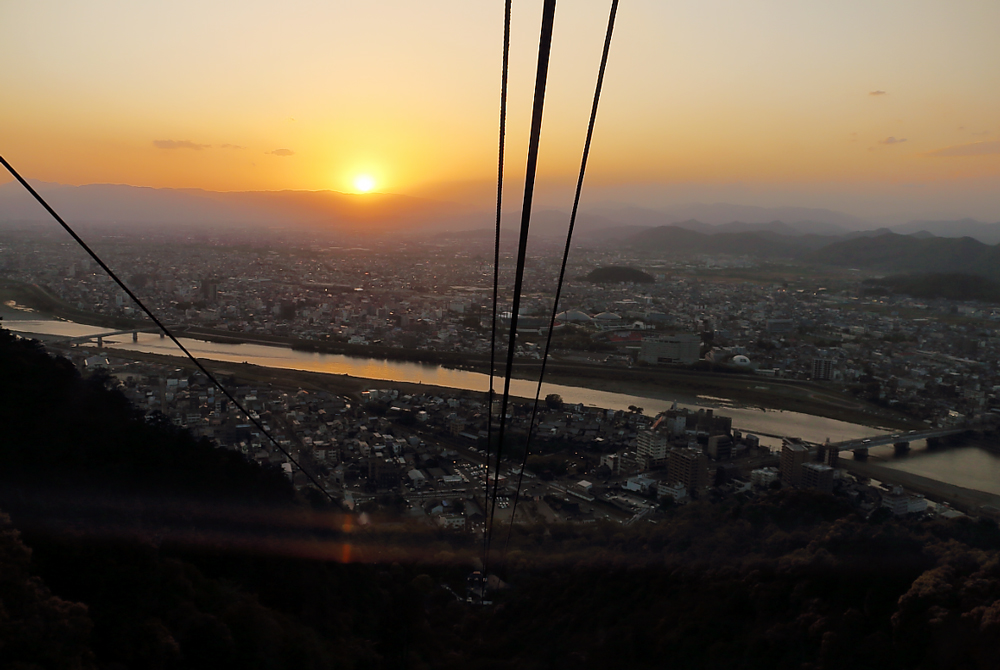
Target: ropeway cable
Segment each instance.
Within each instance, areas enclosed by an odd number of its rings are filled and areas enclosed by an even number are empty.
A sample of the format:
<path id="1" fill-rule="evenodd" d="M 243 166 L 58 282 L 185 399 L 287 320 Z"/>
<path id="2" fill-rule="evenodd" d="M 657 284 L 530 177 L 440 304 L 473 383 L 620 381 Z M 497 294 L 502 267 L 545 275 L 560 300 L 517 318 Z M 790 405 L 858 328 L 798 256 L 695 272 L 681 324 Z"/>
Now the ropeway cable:
<path id="1" fill-rule="evenodd" d="M 540 395 L 550 349 L 563 284 L 583 185 L 598 108 L 613 32 L 618 4 L 618 0 L 612 0 L 605 42 L 597 80 L 589 124 L 582 157 L 575 194 L 559 276 L 556 288 L 550 321 L 526 440 L 524 453 L 518 478 L 511 514 L 511 518 L 502 554 L 501 567 L 505 564 L 509 544 L 533 432 L 535 426 Z"/>
<path id="2" fill-rule="evenodd" d="M 331 502 L 336 502 L 332 495 L 282 447 L 258 419 L 253 416 L 185 346 L 178 339 L 113 271 L 11 165 L 7 160 L 0 156 L 0 162 L 12 175 L 43 207 L 79 245 L 135 303 L 154 323 L 194 364 L 254 425 L 265 437 L 321 491 L 329 498 Z"/>
<path id="3" fill-rule="evenodd" d="M 501 404 L 497 451 L 497 466 L 495 470 L 492 496 L 486 533 L 486 549 L 484 557 L 484 578 L 488 580 L 488 565 L 498 491 L 500 462 L 506 425 L 506 414 L 509 401 L 510 387 L 515 351 L 517 327 L 529 229 L 540 134 L 556 4 L 556 0 L 544 0 L 530 133 L 525 180 L 512 307 L 505 368 L 504 389 Z"/>
<path id="4" fill-rule="evenodd" d="M 493 412 L 496 344 L 500 249 L 501 220 L 505 142 L 506 115 L 508 80 L 511 13 L 512 0 L 506 0 L 505 5 L 504 32 L 499 129 L 498 170 L 497 185 L 494 261 L 492 316 L 487 423 L 486 462 L 484 484 L 484 516 L 489 493 L 490 456 L 493 433 Z M 483 542 L 484 565 L 487 548 L 486 533 L 484 531 Z"/>

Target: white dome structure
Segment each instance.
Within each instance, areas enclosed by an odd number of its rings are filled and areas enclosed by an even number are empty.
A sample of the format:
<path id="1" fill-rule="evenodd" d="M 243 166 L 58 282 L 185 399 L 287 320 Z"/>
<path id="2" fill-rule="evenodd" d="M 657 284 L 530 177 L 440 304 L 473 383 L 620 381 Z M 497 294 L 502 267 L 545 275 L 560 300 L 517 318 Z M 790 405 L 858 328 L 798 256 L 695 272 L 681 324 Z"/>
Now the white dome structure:
<path id="1" fill-rule="evenodd" d="M 746 356 L 741 354 L 734 356 L 731 360 L 731 364 L 739 366 L 749 366 L 751 363 L 750 359 Z"/>
<path id="2" fill-rule="evenodd" d="M 590 323 L 594 319 L 585 313 L 579 310 L 566 310 L 556 315 L 556 320 L 566 323 Z"/>

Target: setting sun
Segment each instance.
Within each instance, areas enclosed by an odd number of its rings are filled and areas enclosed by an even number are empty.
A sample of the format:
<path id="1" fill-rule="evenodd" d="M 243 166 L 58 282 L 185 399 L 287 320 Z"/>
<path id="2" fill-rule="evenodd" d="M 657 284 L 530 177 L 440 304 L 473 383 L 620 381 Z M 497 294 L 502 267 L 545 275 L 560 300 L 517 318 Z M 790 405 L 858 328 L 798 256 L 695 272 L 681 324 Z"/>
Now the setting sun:
<path id="1" fill-rule="evenodd" d="M 364 193 L 371 191 L 375 185 L 375 181 L 370 175 L 358 175 L 354 181 L 354 186 L 357 191 Z"/>

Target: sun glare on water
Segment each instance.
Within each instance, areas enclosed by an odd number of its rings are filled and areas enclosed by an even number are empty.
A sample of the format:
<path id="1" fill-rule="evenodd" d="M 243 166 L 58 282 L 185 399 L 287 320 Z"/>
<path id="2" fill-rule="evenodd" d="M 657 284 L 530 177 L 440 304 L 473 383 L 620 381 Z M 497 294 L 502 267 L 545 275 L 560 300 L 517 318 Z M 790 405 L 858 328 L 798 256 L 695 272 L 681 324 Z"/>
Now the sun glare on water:
<path id="1" fill-rule="evenodd" d="M 357 191 L 363 193 L 370 192 L 375 186 L 375 181 L 370 175 L 358 175 L 354 181 L 354 186 Z"/>

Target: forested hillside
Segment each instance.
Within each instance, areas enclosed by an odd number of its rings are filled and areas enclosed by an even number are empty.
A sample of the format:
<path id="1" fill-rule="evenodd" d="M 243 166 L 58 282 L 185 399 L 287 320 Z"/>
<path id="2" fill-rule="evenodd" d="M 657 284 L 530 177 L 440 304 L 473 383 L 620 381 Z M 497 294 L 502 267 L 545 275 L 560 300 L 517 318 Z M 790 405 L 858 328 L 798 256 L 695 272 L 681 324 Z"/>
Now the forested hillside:
<path id="1" fill-rule="evenodd" d="M 498 548 L 492 564 L 511 588 L 493 595 L 494 605 L 483 607 L 460 602 L 467 574 L 475 567 L 481 544 L 469 536 L 398 521 L 351 535 L 353 542 L 391 547 L 392 560 L 343 564 L 344 516 L 332 508 L 314 509 L 296 498 L 285 478 L 161 423 L 144 421 L 101 377 L 81 378 L 67 361 L 50 358 L 39 346 L 0 331 L 0 409 L 5 429 L 0 447 L 3 507 L 13 522 L 0 528 L 0 666 L 26 668 L 601 668 L 1000 668 L 1000 531 L 991 520 L 894 519 L 884 509 L 865 519 L 835 496 L 786 490 L 721 502 L 705 499 L 672 509 L 661 523 L 536 526 L 515 529 L 506 561 Z"/>

